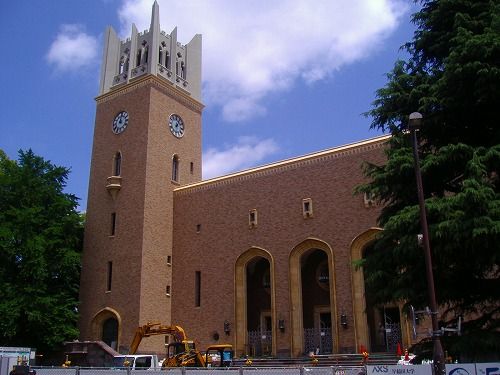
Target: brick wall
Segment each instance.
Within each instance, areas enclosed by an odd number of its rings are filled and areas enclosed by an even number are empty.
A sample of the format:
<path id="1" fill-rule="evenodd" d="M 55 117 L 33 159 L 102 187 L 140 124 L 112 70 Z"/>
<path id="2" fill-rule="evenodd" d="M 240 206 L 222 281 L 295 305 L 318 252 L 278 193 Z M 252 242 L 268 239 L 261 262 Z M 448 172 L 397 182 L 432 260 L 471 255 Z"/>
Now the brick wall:
<path id="1" fill-rule="evenodd" d="M 275 281 L 276 316 L 283 316 L 288 328 L 277 334 L 276 352 L 290 352 L 292 339 L 296 332 L 291 332 L 290 321 L 289 257 L 292 250 L 307 238 L 314 238 L 323 241 L 333 250 L 335 312 L 343 311 L 353 319 L 352 302 L 350 244 L 355 237 L 372 227 L 376 226 L 378 208 L 366 208 L 362 196 L 353 195 L 353 189 L 364 180 L 361 168 L 363 161 L 383 163 L 384 157 L 381 141 L 362 146 L 355 146 L 315 157 L 303 158 L 276 166 L 179 189 L 174 194 L 174 230 L 172 308 L 172 320 L 185 328 L 188 336 L 199 341 L 202 347 L 214 342 L 212 333 L 217 332 L 221 335 L 220 341 L 237 342 L 234 336 L 235 318 L 235 264 L 239 256 L 252 247 L 264 249 L 272 255 L 275 272 L 270 278 Z M 338 348 L 356 348 L 353 324 L 343 330 L 336 321 L 335 331 L 338 336 Z M 202 271 L 201 306 L 195 307 L 194 280 L 196 271 Z M 314 214 L 312 218 L 304 219 L 302 211 L 303 198 L 312 198 Z M 258 226 L 249 229 L 248 214 L 251 209 L 258 209 Z M 229 337 L 222 334 L 224 320 L 231 322 L 233 330 Z M 202 226 L 198 234 L 197 226 Z"/>

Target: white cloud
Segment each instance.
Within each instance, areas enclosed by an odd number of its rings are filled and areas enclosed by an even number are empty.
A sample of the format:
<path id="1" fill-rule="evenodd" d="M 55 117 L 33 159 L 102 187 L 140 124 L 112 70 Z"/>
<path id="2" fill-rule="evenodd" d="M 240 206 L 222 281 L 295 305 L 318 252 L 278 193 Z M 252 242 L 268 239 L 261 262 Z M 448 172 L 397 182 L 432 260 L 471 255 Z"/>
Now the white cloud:
<path id="1" fill-rule="evenodd" d="M 272 139 L 259 140 L 254 137 L 240 137 L 236 145 L 226 147 L 223 151 L 215 148 L 211 148 L 203 154 L 203 179 L 207 179 L 237 171 L 255 166 L 267 157 L 277 152 L 279 148 L 275 141 Z"/>
<path id="2" fill-rule="evenodd" d="M 98 43 L 96 38 L 87 34 L 81 25 L 71 24 L 66 24 L 61 26 L 60 32 L 50 47 L 49 51 L 46 56 L 47 61 L 60 71 L 76 71 L 82 68 L 96 64 L 96 60 L 98 47 Z"/>
<path id="3" fill-rule="evenodd" d="M 203 33 L 203 52 L 204 100 L 209 104 L 215 104 L 223 107 L 223 116 L 228 121 L 239 121 L 265 114 L 264 98 L 268 95 L 288 89 L 299 79 L 309 83 L 327 78 L 336 70 L 347 64 L 366 57 L 380 46 L 388 34 L 396 28 L 399 19 L 409 8 L 406 0 L 260 0 L 250 1 L 216 0 L 205 1 L 195 0 L 159 0 L 161 28 L 169 33 L 177 24 L 180 42 L 187 43 L 195 33 Z M 140 31 L 149 28 L 151 9 L 151 0 L 124 0 L 119 15 L 123 26 L 122 37 L 129 36 L 131 23 L 135 22 Z"/>

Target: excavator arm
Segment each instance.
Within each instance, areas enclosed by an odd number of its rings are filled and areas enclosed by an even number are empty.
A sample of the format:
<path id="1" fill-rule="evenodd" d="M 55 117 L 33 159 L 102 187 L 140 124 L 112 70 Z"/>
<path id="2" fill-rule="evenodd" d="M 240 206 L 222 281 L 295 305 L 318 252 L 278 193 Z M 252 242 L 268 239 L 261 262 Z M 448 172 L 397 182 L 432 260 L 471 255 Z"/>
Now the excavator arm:
<path id="1" fill-rule="evenodd" d="M 184 329 L 181 327 L 176 325 L 168 326 L 162 325 L 158 322 L 149 322 L 145 325 L 141 326 L 137 328 L 129 350 L 129 354 L 135 354 L 141 342 L 144 337 L 149 337 L 155 335 L 169 335 L 173 336 L 175 342 L 184 342 L 187 338 Z"/>

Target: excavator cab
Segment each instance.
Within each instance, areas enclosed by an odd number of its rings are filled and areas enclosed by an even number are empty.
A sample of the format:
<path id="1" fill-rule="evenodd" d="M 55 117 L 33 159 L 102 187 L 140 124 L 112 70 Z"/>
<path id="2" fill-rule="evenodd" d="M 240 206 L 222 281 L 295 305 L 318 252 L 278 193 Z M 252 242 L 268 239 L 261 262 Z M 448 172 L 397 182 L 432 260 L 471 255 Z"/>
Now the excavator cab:
<path id="1" fill-rule="evenodd" d="M 184 340 L 180 342 L 173 342 L 166 345 L 166 357 L 162 364 L 163 367 L 177 367 L 185 365 L 184 361 L 190 353 L 196 353 L 195 346 L 195 342 L 188 340 Z M 194 365 L 198 365 L 197 363 Z"/>
<path id="2" fill-rule="evenodd" d="M 167 350 L 167 358 L 171 358 L 176 356 L 179 354 L 189 352 L 195 349 L 195 343 L 192 341 L 188 340 L 184 340 L 181 342 L 173 342 L 166 345 Z"/>

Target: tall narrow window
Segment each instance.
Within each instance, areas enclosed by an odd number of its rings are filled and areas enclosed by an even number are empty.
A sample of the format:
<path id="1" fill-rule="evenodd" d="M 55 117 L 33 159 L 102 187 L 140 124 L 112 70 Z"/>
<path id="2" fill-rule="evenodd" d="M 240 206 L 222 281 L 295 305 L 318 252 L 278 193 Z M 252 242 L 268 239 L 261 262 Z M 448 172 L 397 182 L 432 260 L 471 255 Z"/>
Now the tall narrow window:
<path id="1" fill-rule="evenodd" d="M 144 49 L 144 63 L 147 63 L 148 61 L 148 59 L 149 49 L 147 45 Z"/>
<path id="2" fill-rule="evenodd" d="M 107 286 L 106 291 L 111 291 L 112 285 L 112 261 L 108 261 L 107 268 Z"/>
<path id="3" fill-rule="evenodd" d="M 165 51 L 165 67 L 168 69 L 170 69 L 170 57 L 168 51 Z"/>
<path id="4" fill-rule="evenodd" d="M 313 216 L 313 211 L 312 200 L 311 198 L 307 198 L 302 200 L 302 204 L 303 216 L 304 218 L 308 218 Z"/>
<path id="5" fill-rule="evenodd" d="M 122 153 L 118 152 L 115 154 L 114 163 L 114 171 L 113 175 L 116 176 L 120 176 L 121 174 L 121 154 Z"/>
<path id="6" fill-rule="evenodd" d="M 252 228 L 257 226 L 257 210 L 255 209 L 249 211 L 249 227 Z"/>
<path id="7" fill-rule="evenodd" d="M 179 178 L 179 159 L 177 155 L 174 155 L 172 159 L 172 181 L 178 182 Z"/>
<path id="8" fill-rule="evenodd" d="M 200 307 L 201 305 L 201 273 L 200 271 L 196 271 L 195 274 L 195 307 Z"/>
<path id="9" fill-rule="evenodd" d="M 111 215 L 111 228 L 110 235 L 113 236 L 115 235 L 116 227 L 116 214 L 114 211 Z"/>
<path id="10" fill-rule="evenodd" d="M 163 50 L 161 46 L 159 48 L 158 63 L 158 64 L 162 65 L 163 61 Z"/>
<path id="11" fill-rule="evenodd" d="M 193 174 L 194 172 L 194 163 L 192 162 L 190 162 L 190 173 Z"/>
<path id="12" fill-rule="evenodd" d="M 167 285 L 166 288 L 166 295 L 170 297 L 171 293 L 171 289 L 170 285 Z"/>

